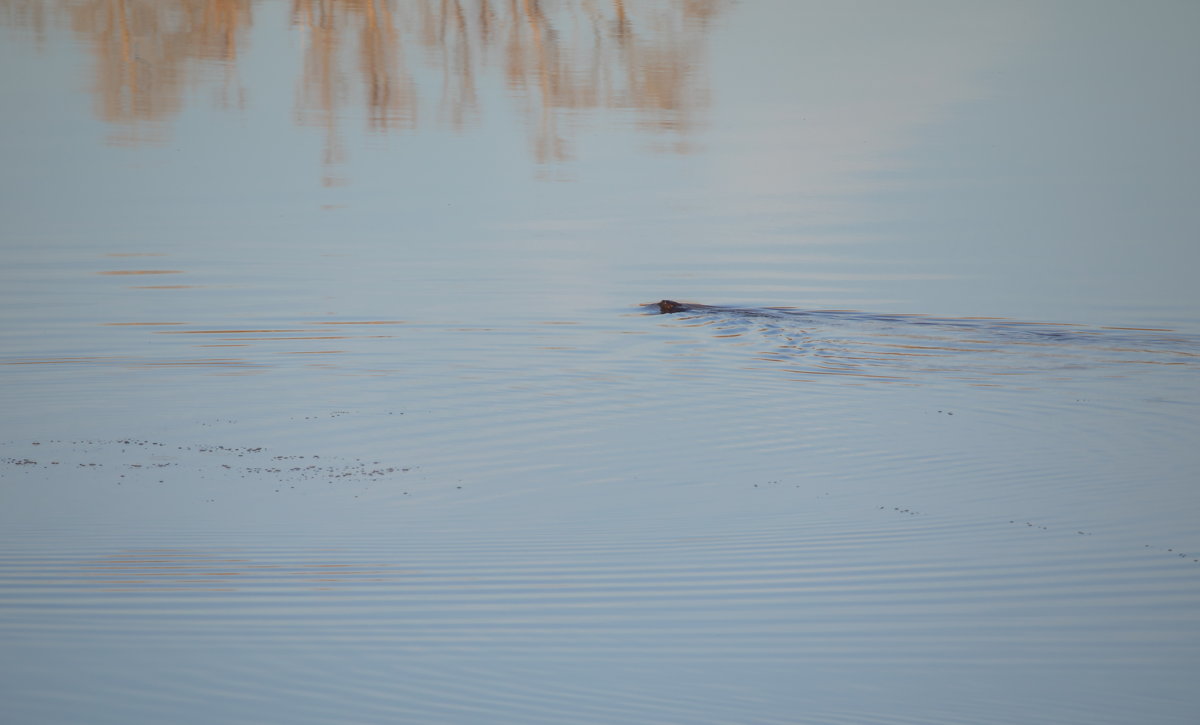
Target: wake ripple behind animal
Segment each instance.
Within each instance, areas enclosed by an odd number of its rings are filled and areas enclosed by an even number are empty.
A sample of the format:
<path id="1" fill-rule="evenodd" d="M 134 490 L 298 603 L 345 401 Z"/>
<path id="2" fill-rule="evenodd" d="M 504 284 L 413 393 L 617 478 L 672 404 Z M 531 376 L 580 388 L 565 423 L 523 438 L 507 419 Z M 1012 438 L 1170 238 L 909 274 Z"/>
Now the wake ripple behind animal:
<path id="1" fill-rule="evenodd" d="M 755 348 L 752 358 L 757 362 L 781 363 L 789 374 L 808 379 L 815 375 L 844 375 L 912 381 L 941 373 L 957 378 L 1003 385 L 1015 373 L 1030 383 L 1024 375 L 1051 372 L 1072 377 L 1093 373 L 1129 375 L 1139 368 L 1168 366 L 1194 375 L 1200 368 L 1200 339 L 1168 329 L 1121 329 L 1057 323 L 1033 323 L 997 318 L 938 318 L 919 315 L 881 314 L 842 310 L 807 310 L 795 308 L 715 306 L 664 299 L 644 306 L 665 315 L 681 314 L 691 327 L 708 328 L 724 341 L 737 341 Z"/>

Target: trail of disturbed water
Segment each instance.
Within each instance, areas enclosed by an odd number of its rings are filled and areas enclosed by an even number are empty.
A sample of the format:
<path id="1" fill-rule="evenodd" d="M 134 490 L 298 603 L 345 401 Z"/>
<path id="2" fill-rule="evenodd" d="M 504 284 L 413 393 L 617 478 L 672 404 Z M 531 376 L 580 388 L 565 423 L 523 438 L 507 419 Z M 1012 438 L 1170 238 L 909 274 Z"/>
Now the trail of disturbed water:
<path id="1" fill-rule="evenodd" d="M 994 385 L 1037 385 L 1036 375 L 1054 375 L 1056 380 L 1075 377 L 1136 375 L 1144 368 L 1159 367 L 1176 374 L 1193 375 L 1200 370 L 1200 337 L 1173 330 L 1156 328 L 1097 327 L 1058 323 L 1026 322 L 997 318 L 940 318 L 917 315 L 880 314 L 845 310 L 804 310 L 782 307 L 749 308 L 701 305 L 664 300 L 644 307 L 670 316 L 665 324 L 706 329 L 713 338 L 749 348 L 749 358 L 798 378 L 829 376 L 887 381 L 930 382 L 947 379 Z"/>

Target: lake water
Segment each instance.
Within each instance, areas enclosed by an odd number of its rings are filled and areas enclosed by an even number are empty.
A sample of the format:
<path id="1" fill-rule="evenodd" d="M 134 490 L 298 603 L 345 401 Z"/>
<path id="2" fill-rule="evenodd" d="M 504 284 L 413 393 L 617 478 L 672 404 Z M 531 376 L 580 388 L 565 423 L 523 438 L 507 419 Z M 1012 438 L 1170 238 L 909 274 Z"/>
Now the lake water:
<path id="1" fill-rule="evenodd" d="M 21 723 L 1193 723 L 1200 706 L 1200 252 L 1197 3 L 805 3 L 780 0 L 542 1 L 0 0 L 0 629 L 0 721 Z M 718 306 L 659 315 L 661 298 Z"/>

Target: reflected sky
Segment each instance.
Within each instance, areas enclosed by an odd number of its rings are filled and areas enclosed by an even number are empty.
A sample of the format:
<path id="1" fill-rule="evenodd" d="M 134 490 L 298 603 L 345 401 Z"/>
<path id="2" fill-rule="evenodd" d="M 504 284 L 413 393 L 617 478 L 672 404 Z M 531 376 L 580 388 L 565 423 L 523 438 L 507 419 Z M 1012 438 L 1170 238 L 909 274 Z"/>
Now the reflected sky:
<path id="1" fill-rule="evenodd" d="M 0 0 L 0 410 L 0 551 L 1 708 L 21 722 L 130 722 L 366 719 L 364 707 L 390 722 L 459 722 L 463 705 L 502 722 L 868 722 L 1192 722 L 1198 706 L 1189 668 L 1200 650 L 1197 486 L 1200 223 L 1196 210 L 1200 3 L 711 0 Z M 689 300 L 721 309 L 652 316 L 639 303 Z M 335 691 L 327 711 L 296 695 L 317 681 Z M 340 564 L 345 576 L 313 596 L 316 578 Z"/>
<path id="2" fill-rule="evenodd" d="M 570 276 L 568 305 L 598 287 L 634 286 L 623 304 L 670 296 L 721 304 L 802 306 L 1151 326 L 1186 324 L 1198 300 L 1190 271 L 1200 264 L 1190 197 L 1200 156 L 1194 133 L 1200 105 L 1188 82 L 1200 65 L 1187 31 L 1198 10 L 1165 2 L 1159 15 L 1114 4 L 969 3 L 841 4 L 773 2 L 492 2 L 70 1 L 33 3 L 0 0 L 4 38 L 0 75 L 13 106 L 0 139 L 7 162 L 5 208 L 13 244 L 96 237 L 107 240 L 102 254 L 183 248 L 292 250 L 298 246 L 390 244 L 397 237 L 423 261 L 454 262 L 475 243 L 505 251 L 546 288 Z M 192 280 L 142 285 L 147 289 L 191 289 Z M 354 313 L 368 318 L 392 316 L 376 308 Z"/>

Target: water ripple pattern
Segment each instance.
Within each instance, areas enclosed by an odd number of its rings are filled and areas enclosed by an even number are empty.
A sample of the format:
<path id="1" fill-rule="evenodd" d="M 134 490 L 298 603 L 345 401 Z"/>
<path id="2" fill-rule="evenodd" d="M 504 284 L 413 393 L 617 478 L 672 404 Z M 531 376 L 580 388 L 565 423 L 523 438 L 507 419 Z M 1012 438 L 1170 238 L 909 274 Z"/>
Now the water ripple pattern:
<path id="1" fill-rule="evenodd" d="M 789 308 L 749 308 L 688 305 L 666 318 L 665 325 L 704 330 L 711 338 L 743 350 L 747 367 L 779 370 L 794 379 L 809 381 L 825 376 L 862 381 L 917 383 L 932 380 L 957 380 L 972 384 L 1006 386 L 1036 385 L 1088 376 L 1123 377 L 1138 375 L 1141 368 L 1153 366 L 1176 368 L 1180 375 L 1195 375 L 1200 368 L 1200 341 L 1193 336 L 1167 329 L 1098 328 L 1066 324 L 1034 323 L 1000 319 L 959 319 L 828 310 L 807 311 Z"/>

